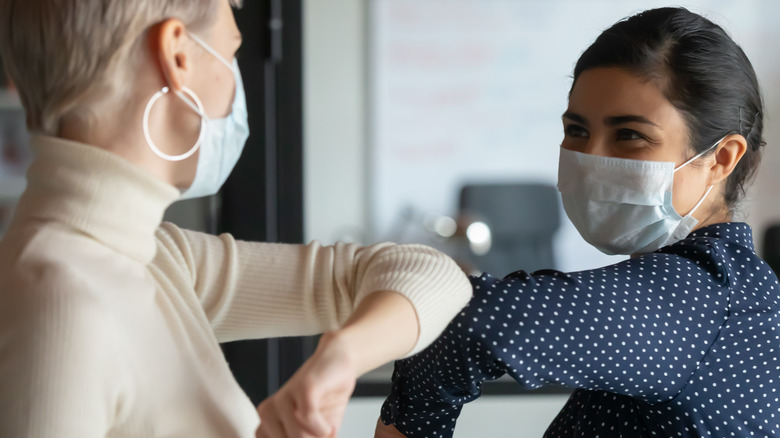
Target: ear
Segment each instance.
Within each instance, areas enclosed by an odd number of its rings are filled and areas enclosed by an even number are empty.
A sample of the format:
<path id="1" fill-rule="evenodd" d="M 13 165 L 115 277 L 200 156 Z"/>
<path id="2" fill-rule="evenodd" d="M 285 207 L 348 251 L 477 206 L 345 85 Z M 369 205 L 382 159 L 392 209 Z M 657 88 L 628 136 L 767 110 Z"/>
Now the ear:
<path id="1" fill-rule="evenodd" d="M 150 32 L 150 41 L 153 53 L 158 53 L 158 61 L 163 75 L 169 87 L 173 91 L 180 91 L 185 83 L 184 79 L 189 67 L 189 59 L 186 51 L 187 43 L 186 27 L 179 19 L 172 18 L 164 21 L 154 27 Z"/>
<path id="2" fill-rule="evenodd" d="M 741 135 L 737 134 L 733 134 L 726 137 L 721 141 L 714 154 L 715 160 L 710 169 L 710 185 L 716 185 L 727 178 L 732 172 L 747 150 L 747 140 Z"/>

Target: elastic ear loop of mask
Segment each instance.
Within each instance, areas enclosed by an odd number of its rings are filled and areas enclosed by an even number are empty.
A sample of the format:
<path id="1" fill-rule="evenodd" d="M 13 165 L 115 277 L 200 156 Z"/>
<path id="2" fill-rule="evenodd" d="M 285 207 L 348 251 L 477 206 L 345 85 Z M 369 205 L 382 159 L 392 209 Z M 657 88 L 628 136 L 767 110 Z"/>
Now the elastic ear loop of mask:
<path id="1" fill-rule="evenodd" d="M 710 147 L 685 162 L 672 171 L 675 172 L 699 158 L 708 152 L 712 149 L 718 146 L 725 138 L 725 136 Z M 692 215 L 702 204 L 715 186 L 709 185 L 704 194 L 691 210 L 684 216 Z"/>
<path id="2" fill-rule="evenodd" d="M 234 68 L 232 64 L 226 60 L 218 53 L 200 38 L 194 34 L 187 32 L 187 35 L 195 41 L 199 45 L 205 50 L 215 57 L 230 70 L 233 71 Z"/>

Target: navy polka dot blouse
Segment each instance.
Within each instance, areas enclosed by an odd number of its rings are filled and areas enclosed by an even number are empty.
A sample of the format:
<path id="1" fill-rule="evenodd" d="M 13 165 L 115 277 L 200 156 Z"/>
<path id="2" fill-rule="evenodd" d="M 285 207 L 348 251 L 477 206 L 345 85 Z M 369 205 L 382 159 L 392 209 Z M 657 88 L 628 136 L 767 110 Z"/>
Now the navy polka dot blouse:
<path id="1" fill-rule="evenodd" d="M 652 253 L 599 269 L 572 273 L 541 271 L 530 274 L 519 271 L 499 280 L 488 275 L 472 278 L 475 297 L 430 347 L 415 356 L 396 362 L 391 393 L 382 408 L 382 419 L 410 437 L 451 437 L 462 405 L 479 397 L 483 382 L 508 374 L 527 389 L 553 383 L 577 388 L 546 432 L 546 437 L 717 437 L 780 436 L 780 313 L 778 279 L 769 267 L 755 254 L 750 226 L 740 223 L 711 225 L 691 233 L 686 239 Z"/>

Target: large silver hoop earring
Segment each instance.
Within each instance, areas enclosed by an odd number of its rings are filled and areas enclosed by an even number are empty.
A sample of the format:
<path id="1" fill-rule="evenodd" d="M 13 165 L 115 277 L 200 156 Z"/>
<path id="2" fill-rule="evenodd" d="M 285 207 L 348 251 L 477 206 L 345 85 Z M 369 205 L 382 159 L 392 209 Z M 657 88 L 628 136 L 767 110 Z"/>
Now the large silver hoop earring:
<path id="1" fill-rule="evenodd" d="M 152 107 L 161 97 L 170 92 L 169 87 L 163 87 L 162 90 L 154 94 L 147 104 L 143 118 L 143 129 L 146 142 L 152 151 L 159 157 L 169 161 L 180 161 L 188 158 L 194 154 L 200 146 L 204 133 L 204 128 L 206 121 L 204 118 L 204 108 L 200 100 L 194 92 L 186 87 L 182 87 L 182 91 L 188 95 L 197 106 L 197 111 L 201 119 L 200 132 L 197 140 L 194 146 L 189 150 L 183 154 L 179 155 L 170 155 L 161 151 L 152 140 L 149 129 L 149 119 Z M 185 100 L 188 105 L 194 109 L 193 105 Z"/>

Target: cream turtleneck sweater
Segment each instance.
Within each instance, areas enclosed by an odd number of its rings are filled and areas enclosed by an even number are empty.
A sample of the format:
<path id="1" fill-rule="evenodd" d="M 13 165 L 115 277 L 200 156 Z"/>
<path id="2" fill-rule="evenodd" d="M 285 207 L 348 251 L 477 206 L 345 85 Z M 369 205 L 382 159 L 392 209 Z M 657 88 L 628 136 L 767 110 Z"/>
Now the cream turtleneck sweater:
<path id="1" fill-rule="evenodd" d="M 56 437 L 60 438 L 253 437 L 259 421 L 255 408 L 234 380 L 219 347 L 219 342 L 241 339 L 314 334 L 339 327 L 364 296 L 378 290 L 394 290 L 409 298 L 417 313 L 421 333 L 412 354 L 428 345 L 470 298 L 472 288 L 457 266 L 442 254 L 424 246 L 382 244 L 366 247 L 341 244 L 331 247 L 240 242 L 228 235 L 214 236 L 182 230 L 171 224 L 160 225 L 164 210 L 177 198 L 180 192 L 115 155 L 98 148 L 39 135 L 32 140 L 35 159 L 28 172 L 28 187 L 20 201 L 13 221 L 0 244 L 0 438 Z"/>

